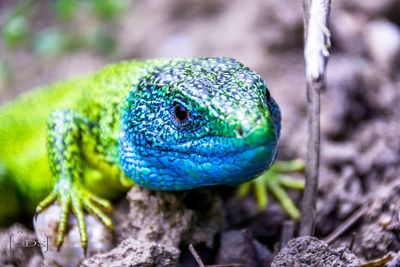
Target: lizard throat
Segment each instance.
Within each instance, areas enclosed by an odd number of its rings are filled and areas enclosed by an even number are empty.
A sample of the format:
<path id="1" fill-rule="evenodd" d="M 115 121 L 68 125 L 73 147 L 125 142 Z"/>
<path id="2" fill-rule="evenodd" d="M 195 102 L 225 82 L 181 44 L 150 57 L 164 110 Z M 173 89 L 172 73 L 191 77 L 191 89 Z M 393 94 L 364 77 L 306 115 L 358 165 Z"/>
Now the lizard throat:
<path id="1" fill-rule="evenodd" d="M 197 140 L 165 148 L 158 148 L 135 145 L 121 141 L 120 153 L 122 166 L 126 174 L 139 184 L 147 188 L 157 190 L 183 190 L 206 186 L 226 184 L 236 184 L 247 181 L 254 178 L 260 174 L 271 165 L 275 156 L 277 147 L 277 143 L 276 139 L 265 139 L 253 144 L 248 144 L 245 139 L 237 138 L 211 137 L 205 137 Z"/>

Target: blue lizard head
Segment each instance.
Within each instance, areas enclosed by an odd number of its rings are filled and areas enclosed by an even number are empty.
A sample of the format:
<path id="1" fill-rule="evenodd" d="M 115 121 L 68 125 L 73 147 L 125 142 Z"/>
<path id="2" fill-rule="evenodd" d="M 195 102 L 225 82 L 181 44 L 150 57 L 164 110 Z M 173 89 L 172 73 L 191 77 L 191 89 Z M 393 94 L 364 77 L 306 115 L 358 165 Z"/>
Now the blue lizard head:
<path id="1" fill-rule="evenodd" d="M 134 86 L 126 100 L 126 104 L 122 115 L 119 148 L 121 165 L 127 175 L 139 184 L 147 188 L 159 190 L 183 190 L 199 187 L 223 184 L 235 185 L 255 178 L 269 167 L 275 158 L 280 132 L 280 111 L 278 105 L 270 95 L 265 83 L 260 76 L 236 60 L 228 58 L 196 58 L 192 59 L 180 59 L 152 65 Z"/>

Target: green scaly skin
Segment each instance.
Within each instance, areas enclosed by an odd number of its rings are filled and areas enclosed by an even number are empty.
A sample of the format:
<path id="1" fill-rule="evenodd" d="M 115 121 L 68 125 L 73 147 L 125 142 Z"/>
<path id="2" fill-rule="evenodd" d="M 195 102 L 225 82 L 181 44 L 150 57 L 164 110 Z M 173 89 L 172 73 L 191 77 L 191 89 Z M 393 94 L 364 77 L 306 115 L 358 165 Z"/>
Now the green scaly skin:
<path id="1" fill-rule="evenodd" d="M 108 227 L 112 229 L 112 223 L 107 213 L 111 211 L 110 200 L 114 200 L 129 189 L 135 182 L 147 188 L 157 190 L 185 190 L 193 188 L 221 184 L 237 185 L 258 178 L 250 182 L 256 185 L 256 195 L 260 206 L 265 207 L 267 190 L 271 190 L 293 218 L 299 218 L 298 210 L 280 186 L 301 189 L 302 184 L 278 174 L 282 171 L 296 170 L 299 166 L 283 165 L 269 174 L 265 172 L 275 160 L 280 130 L 280 111 L 260 76 L 235 60 L 226 58 L 196 58 L 191 59 L 132 61 L 111 65 L 90 76 L 54 84 L 26 94 L 0 108 L 0 225 L 10 222 L 22 214 L 31 214 L 42 211 L 57 200 L 61 207 L 61 215 L 56 244 L 61 247 L 66 230 L 68 215 L 72 212 L 77 219 L 83 249 L 87 244 L 84 211 L 93 214 Z M 249 191 L 250 183 L 245 183 L 239 191 L 243 196 Z"/>

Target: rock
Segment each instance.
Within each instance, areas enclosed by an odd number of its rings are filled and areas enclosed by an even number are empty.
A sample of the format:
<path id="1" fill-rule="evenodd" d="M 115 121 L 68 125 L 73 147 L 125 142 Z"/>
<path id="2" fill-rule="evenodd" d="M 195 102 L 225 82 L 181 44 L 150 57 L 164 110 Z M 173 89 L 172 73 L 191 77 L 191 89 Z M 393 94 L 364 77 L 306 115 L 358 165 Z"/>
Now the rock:
<path id="1" fill-rule="evenodd" d="M 274 259 L 271 266 L 274 267 L 286 267 L 290 266 L 307 267 L 319 266 L 330 267 L 359 267 L 361 264 L 354 254 L 347 250 L 334 249 L 325 242 L 314 237 L 306 236 L 293 239 L 289 241 L 288 245 L 279 252 Z"/>
<path id="2" fill-rule="evenodd" d="M 175 266 L 179 257 L 180 251 L 173 246 L 164 245 L 153 242 L 143 242 L 132 238 L 128 238 L 121 243 L 120 245 L 109 252 L 104 254 L 94 256 L 84 261 L 80 266 L 87 267 L 95 267 L 99 266 L 116 267 L 122 266 L 141 267 L 162 267 Z"/>
<path id="3" fill-rule="evenodd" d="M 365 39 L 368 49 L 370 55 L 385 71 L 392 72 L 391 70 L 398 59 L 400 55 L 400 31 L 398 27 L 394 24 L 389 21 L 379 19 L 381 20 L 375 20 L 369 23 L 365 29 L 364 33 Z"/>
<path id="4" fill-rule="evenodd" d="M 39 246 L 38 241 L 34 233 L 23 226 L 19 224 L 15 224 L 4 231 L 3 229 L 0 233 L 0 266 L 6 266 L 8 267 L 17 266 L 36 267 L 43 266 L 43 258 L 42 258 Z"/>
<path id="5" fill-rule="evenodd" d="M 84 259 L 84 252 L 81 247 L 79 231 L 78 231 L 76 219 L 71 215 L 68 222 L 67 228 L 68 230 L 65 236 L 63 244 L 58 252 L 55 244 L 60 214 L 60 207 L 58 204 L 54 204 L 36 216 L 36 220 L 33 222 L 36 234 L 39 238 L 48 237 L 47 246 L 43 246 L 41 247 L 45 261 L 47 266 L 70 266 L 68 267 L 78 266 L 80 262 Z M 91 215 L 85 215 L 86 228 L 88 241 L 87 252 L 87 257 L 98 253 L 109 251 L 112 246 L 112 233 L 100 222 Z"/>

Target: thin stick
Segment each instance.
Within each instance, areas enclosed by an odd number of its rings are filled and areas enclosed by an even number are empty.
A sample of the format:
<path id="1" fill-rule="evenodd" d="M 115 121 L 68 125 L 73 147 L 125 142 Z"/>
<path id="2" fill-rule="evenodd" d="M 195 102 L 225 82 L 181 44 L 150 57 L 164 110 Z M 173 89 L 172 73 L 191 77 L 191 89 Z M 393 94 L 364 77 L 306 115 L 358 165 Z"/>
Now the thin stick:
<path id="1" fill-rule="evenodd" d="M 191 243 L 189 246 L 189 251 L 190 251 L 192 255 L 199 267 L 205 267 L 205 266 L 203 262 L 195 249 Z"/>
<path id="2" fill-rule="evenodd" d="M 367 210 L 367 206 L 363 206 L 355 212 L 346 220 L 330 234 L 325 238 L 325 242 L 329 243 L 327 244 L 332 244 L 335 240 L 347 230 L 365 214 Z"/>
<path id="3" fill-rule="evenodd" d="M 302 217 L 300 227 L 300 236 L 312 235 L 314 231 L 318 182 L 319 171 L 320 149 L 320 94 L 325 88 L 325 73 L 327 61 L 329 54 L 328 50 L 329 46 L 329 32 L 326 25 L 328 21 L 330 8 L 330 0 L 304 0 L 304 18 L 305 40 L 304 54 L 306 66 L 307 89 L 308 111 L 308 127 L 309 131 L 307 160 L 306 169 L 306 180 L 304 194 L 302 204 Z"/>
<path id="4" fill-rule="evenodd" d="M 280 241 L 280 249 L 283 249 L 287 244 L 290 239 L 294 237 L 295 226 L 295 222 L 292 220 L 288 220 L 283 223 L 283 224 Z"/>

